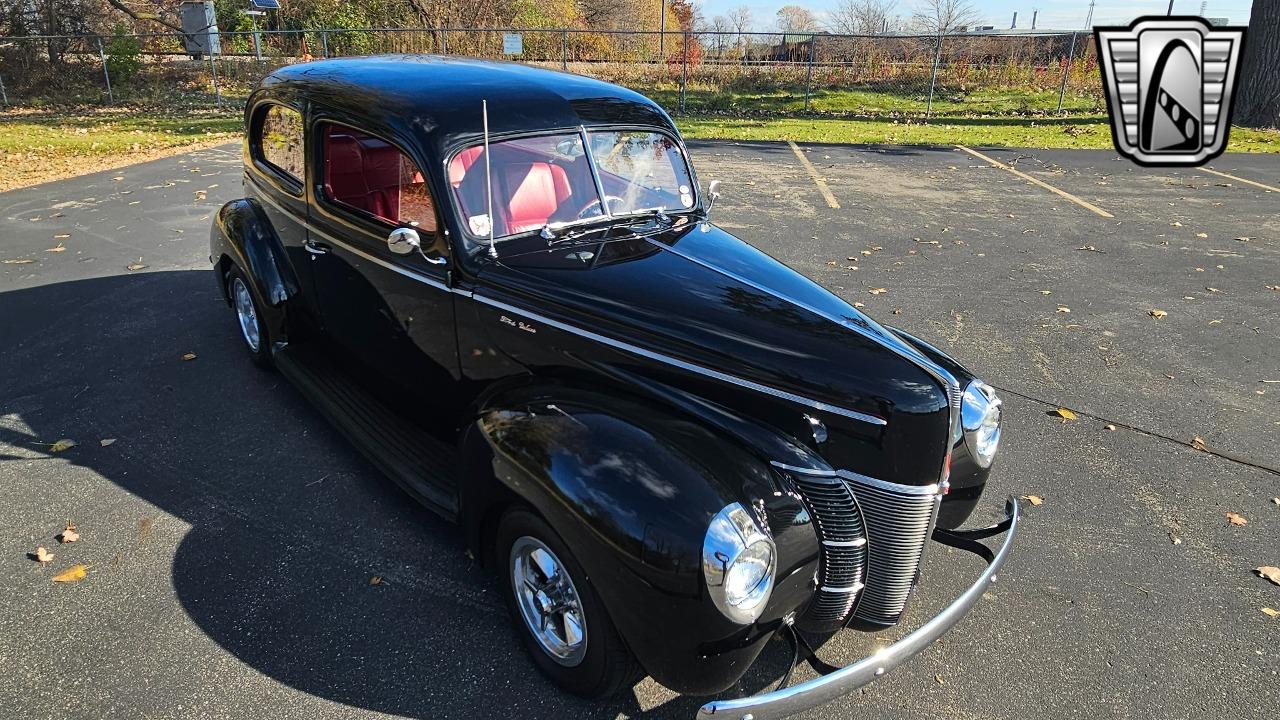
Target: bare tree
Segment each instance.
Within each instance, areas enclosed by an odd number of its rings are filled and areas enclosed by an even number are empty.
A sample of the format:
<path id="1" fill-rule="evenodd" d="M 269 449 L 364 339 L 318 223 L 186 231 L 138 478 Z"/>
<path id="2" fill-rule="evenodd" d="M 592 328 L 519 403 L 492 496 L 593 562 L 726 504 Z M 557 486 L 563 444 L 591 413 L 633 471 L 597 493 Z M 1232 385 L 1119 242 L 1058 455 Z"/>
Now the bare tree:
<path id="1" fill-rule="evenodd" d="M 1237 122 L 1242 125 L 1259 128 L 1280 127 L 1280 2 L 1258 2 L 1253 5 L 1240 73 Z"/>
<path id="2" fill-rule="evenodd" d="M 831 32 L 843 34 L 877 34 L 884 31 L 890 19 L 890 15 L 896 4 L 895 0 L 842 0 L 837 6 L 828 13 L 827 27 Z"/>
<path id="3" fill-rule="evenodd" d="M 917 0 L 913 17 L 913 25 L 920 32 L 939 36 L 953 33 L 963 28 L 976 23 L 979 14 L 969 0 Z"/>
<path id="4" fill-rule="evenodd" d="M 712 35 L 708 45 L 714 48 L 717 59 L 721 57 L 725 48 L 729 47 L 728 37 L 735 31 L 731 22 L 725 15 L 716 15 L 711 20 L 704 23 L 704 31 Z"/>
<path id="5" fill-rule="evenodd" d="M 748 6 L 742 5 L 735 9 L 728 12 L 725 16 L 730 26 L 737 35 L 739 55 L 745 55 L 746 41 L 744 33 L 748 32 L 752 29 L 753 21 L 752 12 Z"/>
<path id="6" fill-rule="evenodd" d="M 816 29 L 817 23 L 816 19 L 812 12 L 805 8 L 795 5 L 785 5 L 776 12 L 776 24 L 779 31 L 784 34 L 800 31 L 811 31 Z"/>

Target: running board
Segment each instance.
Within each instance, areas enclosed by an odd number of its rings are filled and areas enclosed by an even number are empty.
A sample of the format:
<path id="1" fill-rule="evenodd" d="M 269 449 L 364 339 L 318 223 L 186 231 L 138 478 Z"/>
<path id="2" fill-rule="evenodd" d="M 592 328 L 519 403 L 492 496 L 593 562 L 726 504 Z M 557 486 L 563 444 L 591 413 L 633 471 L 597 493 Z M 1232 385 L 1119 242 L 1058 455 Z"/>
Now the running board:
<path id="1" fill-rule="evenodd" d="M 366 390 L 337 364 L 330 359 L 323 346 L 291 343 L 277 345 L 273 350 L 273 360 L 279 371 L 373 464 L 423 504 L 450 520 L 455 519 L 457 513 L 456 450 L 437 438 Z"/>

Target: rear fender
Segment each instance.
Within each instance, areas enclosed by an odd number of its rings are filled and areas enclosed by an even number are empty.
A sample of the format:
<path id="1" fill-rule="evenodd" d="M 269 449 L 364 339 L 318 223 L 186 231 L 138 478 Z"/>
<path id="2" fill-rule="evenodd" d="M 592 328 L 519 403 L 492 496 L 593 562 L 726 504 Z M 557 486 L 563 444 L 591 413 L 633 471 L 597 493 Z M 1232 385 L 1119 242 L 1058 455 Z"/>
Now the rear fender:
<path id="1" fill-rule="evenodd" d="M 227 203 L 221 207 L 214 219 L 210 237 L 210 258 L 218 270 L 218 283 L 224 299 L 230 302 L 224 277 L 231 265 L 239 266 L 246 275 L 261 307 L 265 309 L 266 321 L 273 337 L 283 338 L 285 302 L 299 293 L 299 284 L 282 245 L 261 206 L 253 199 L 238 199 Z"/>

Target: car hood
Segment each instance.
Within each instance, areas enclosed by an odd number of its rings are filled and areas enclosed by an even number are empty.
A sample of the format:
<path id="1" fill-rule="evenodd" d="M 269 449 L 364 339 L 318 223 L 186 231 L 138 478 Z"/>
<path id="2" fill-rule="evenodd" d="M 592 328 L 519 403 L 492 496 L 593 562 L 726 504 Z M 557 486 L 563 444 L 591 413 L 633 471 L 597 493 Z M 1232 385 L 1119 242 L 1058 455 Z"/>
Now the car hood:
<path id="1" fill-rule="evenodd" d="M 947 389 L 926 366 L 937 367 L 916 349 L 838 297 L 773 258 L 715 226 L 686 222 L 683 226 L 647 237 L 547 248 L 540 242 L 525 252 L 507 253 L 483 271 L 480 284 L 501 292 L 513 304 L 601 336 L 614 339 L 734 378 L 854 412 L 844 413 L 795 408 L 820 418 L 834 434 L 824 445 L 802 437 L 835 466 L 913 485 L 936 482 L 950 427 Z M 668 366 L 662 382 L 672 382 Z M 745 389 L 735 394 L 759 396 Z"/>

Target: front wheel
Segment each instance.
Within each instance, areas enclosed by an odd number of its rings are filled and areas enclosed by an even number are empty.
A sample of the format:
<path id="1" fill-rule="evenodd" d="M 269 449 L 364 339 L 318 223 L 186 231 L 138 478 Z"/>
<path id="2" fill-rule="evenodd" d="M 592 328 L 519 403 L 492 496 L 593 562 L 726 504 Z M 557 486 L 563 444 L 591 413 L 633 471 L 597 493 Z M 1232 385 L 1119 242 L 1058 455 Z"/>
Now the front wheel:
<path id="1" fill-rule="evenodd" d="M 517 509 L 507 513 L 500 522 L 497 537 L 497 559 L 505 561 L 502 574 L 505 593 L 515 626 L 540 670 L 559 686 L 577 695 L 590 698 L 608 696 L 631 686 L 643 676 L 638 664 L 613 626 L 584 572 L 555 532 L 540 518 L 527 510 Z"/>
<path id="2" fill-rule="evenodd" d="M 259 306 L 250 289 L 249 282 L 239 267 L 233 266 L 226 275 L 227 293 L 236 316 L 244 344 L 254 363 L 264 368 L 271 366 L 271 338 Z"/>

